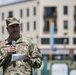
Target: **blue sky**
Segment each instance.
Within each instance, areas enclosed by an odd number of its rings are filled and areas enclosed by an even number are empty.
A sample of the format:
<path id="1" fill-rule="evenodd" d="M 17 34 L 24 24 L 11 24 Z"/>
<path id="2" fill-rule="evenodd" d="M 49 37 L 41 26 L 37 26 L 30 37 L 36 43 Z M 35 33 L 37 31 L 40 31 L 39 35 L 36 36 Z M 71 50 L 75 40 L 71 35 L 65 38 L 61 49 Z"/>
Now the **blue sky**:
<path id="1" fill-rule="evenodd" d="M 20 0 L 0 0 L 0 5 L 11 3 L 19 1 L 22 1 Z"/>

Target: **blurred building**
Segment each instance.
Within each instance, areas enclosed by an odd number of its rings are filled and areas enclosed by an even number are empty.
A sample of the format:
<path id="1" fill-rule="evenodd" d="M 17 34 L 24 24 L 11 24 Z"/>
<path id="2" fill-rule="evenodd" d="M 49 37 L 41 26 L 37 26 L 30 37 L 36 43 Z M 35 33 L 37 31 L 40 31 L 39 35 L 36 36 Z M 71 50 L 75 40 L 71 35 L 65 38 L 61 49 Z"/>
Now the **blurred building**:
<path id="1" fill-rule="evenodd" d="M 5 19 L 8 17 L 15 17 L 19 19 L 20 19 L 21 23 L 21 32 L 22 34 L 31 38 L 34 39 L 34 40 L 38 45 L 40 49 L 41 49 L 44 54 L 49 54 L 51 49 L 50 38 L 51 38 L 50 35 L 51 37 L 50 30 L 49 19 L 54 19 L 54 30 L 55 48 L 56 46 L 58 50 L 55 52 L 53 53 L 57 54 L 59 53 L 63 54 L 64 48 L 65 47 L 66 49 L 65 54 L 67 54 L 70 52 L 67 50 L 73 49 L 75 50 L 76 48 L 76 0 L 26 0 L 22 1 L 9 4 L 1 5 L 0 8 L 0 41 L 6 38 L 7 36 L 8 38 L 8 34 L 6 30 L 6 26 Z M 63 41 L 66 40 L 65 42 Z M 47 53 L 46 51 L 47 49 Z M 73 52 L 75 53 L 75 51 Z"/>

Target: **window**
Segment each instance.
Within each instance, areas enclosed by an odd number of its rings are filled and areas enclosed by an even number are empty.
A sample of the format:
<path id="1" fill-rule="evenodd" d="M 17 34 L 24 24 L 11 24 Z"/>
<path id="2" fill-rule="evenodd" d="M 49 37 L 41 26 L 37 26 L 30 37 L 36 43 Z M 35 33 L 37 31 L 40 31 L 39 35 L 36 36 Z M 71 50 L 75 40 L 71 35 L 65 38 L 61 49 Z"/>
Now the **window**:
<path id="1" fill-rule="evenodd" d="M 74 27 L 74 32 L 76 35 L 76 5 L 75 7 L 74 10 L 75 8 L 74 17 L 74 24 L 75 22 Z"/>
<path id="2" fill-rule="evenodd" d="M 2 34 L 4 34 L 4 26 L 2 26 Z"/>
<path id="3" fill-rule="evenodd" d="M 36 14 L 36 7 L 34 7 L 34 17 Z"/>
<path id="4" fill-rule="evenodd" d="M 74 15 L 75 25 L 76 23 L 76 6 L 74 6 Z"/>
<path id="5" fill-rule="evenodd" d="M 27 31 L 29 31 L 29 22 L 27 22 Z"/>
<path id="6" fill-rule="evenodd" d="M 64 15 L 67 15 L 68 13 L 68 7 L 66 6 L 64 6 Z"/>
<path id="7" fill-rule="evenodd" d="M 20 13 L 20 18 L 24 17 L 23 16 L 23 10 L 21 8 Z"/>
<path id="8" fill-rule="evenodd" d="M 73 38 L 73 44 L 76 44 L 76 38 Z"/>
<path id="9" fill-rule="evenodd" d="M 56 16 L 55 12 L 56 14 L 56 7 L 44 7 L 44 16 L 50 17 L 55 16 Z"/>
<path id="10" fill-rule="evenodd" d="M 29 16 L 29 8 L 27 8 L 27 16 Z"/>
<path id="11" fill-rule="evenodd" d="M 74 32 L 76 35 L 76 23 L 74 26 Z"/>
<path id="12" fill-rule="evenodd" d="M 64 29 L 68 29 L 68 21 L 65 20 L 64 23 Z"/>
<path id="13" fill-rule="evenodd" d="M 13 17 L 13 11 L 9 11 L 8 13 L 8 17 Z"/>
<path id="14" fill-rule="evenodd" d="M 50 39 L 48 38 L 41 38 L 41 44 L 50 44 Z"/>
<path id="15" fill-rule="evenodd" d="M 50 29 L 49 25 L 49 21 L 45 21 L 44 26 L 43 32 L 44 31 L 45 32 L 49 32 L 49 27 Z"/>
<path id="16" fill-rule="evenodd" d="M 34 30 L 36 30 L 36 21 L 34 21 Z"/>
<path id="17" fill-rule="evenodd" d="M 65 39 L 66 39 L 66 43 L 65 44 L 69 44 L 69 38 L 58 38 L 54 38 L 54 44 L 58 44 L 62 45 L 60 44 L 64 45 L 64 40 Z M 50 38 L 41 38 L 41 44 L 50 44 Z"/>
<path id="18" fill-rule="evenodd" d="M 76 5 L 75 7 L 75 13 L 76 11 Z"/>
<path id="19" fill-rule="evenodd" d="M 2 11 L 2 22 L 4 19 L 4 13 Z"/>
<path id="20" fill-rule="evenodd" d="M 69 39 L 67 38 L 54 38 L 54 44 L 64 44 L 64 39 L 66 39 L 66 44 L 70 43 L 69 42 Z"/>

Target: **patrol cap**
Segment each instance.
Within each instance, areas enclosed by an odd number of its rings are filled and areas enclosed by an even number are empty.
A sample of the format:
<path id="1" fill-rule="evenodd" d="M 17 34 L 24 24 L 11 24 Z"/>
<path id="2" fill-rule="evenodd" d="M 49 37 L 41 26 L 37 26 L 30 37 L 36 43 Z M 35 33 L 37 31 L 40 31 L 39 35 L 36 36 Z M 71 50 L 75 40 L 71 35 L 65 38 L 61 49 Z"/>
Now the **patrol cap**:
<path id="1" fill-rule="evenodd" d="M 6 25 L 8 26 L 12 25 L 17 24 L 19 25 L 20 23 L 21 22 L 17 19 L 13 17 L 11 18 L 7 18 L 6 21 Z"/>

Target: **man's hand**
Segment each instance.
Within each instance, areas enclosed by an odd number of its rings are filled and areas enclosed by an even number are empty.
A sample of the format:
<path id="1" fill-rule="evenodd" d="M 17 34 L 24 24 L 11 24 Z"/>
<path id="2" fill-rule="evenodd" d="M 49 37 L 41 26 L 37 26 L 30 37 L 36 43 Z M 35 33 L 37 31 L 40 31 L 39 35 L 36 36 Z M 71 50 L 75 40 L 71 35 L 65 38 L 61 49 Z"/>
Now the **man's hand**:
<path id="1" fill-rule="evenodd" d="M 32 61 L 32 57 L 29 55 L 27 55 L 24 61 L 30 62 L 29 63 L 30 65 Z"/>
<path id="2" fill-rule="evenodd" d="M 16 52 L 16 47 L 13 46 L 13 45 L 9 45 L 11 46 L 8 46 L 7 51 L 10 55 L 11 54 L 15 52 Z"/>

